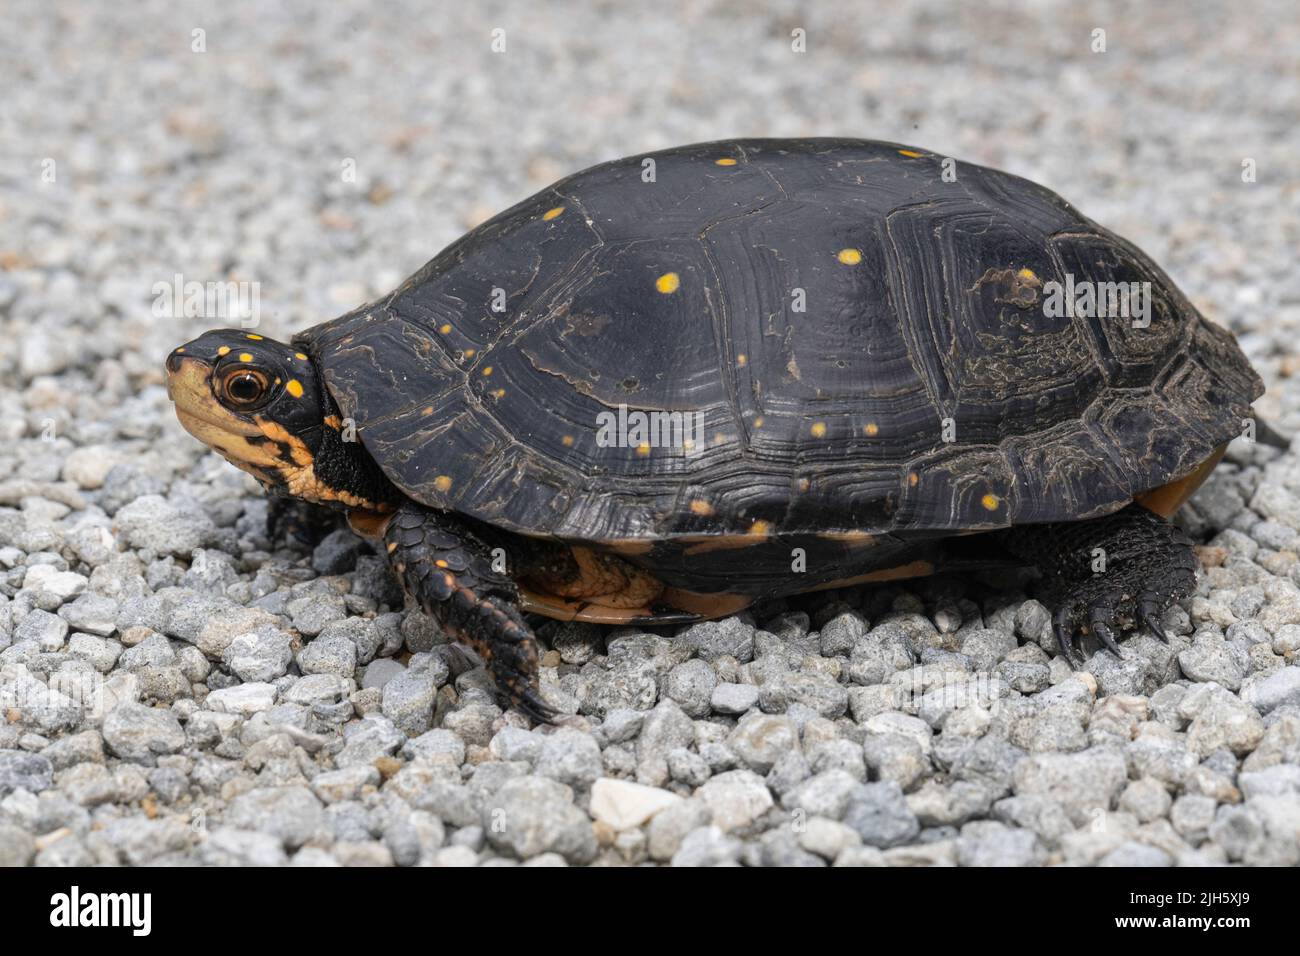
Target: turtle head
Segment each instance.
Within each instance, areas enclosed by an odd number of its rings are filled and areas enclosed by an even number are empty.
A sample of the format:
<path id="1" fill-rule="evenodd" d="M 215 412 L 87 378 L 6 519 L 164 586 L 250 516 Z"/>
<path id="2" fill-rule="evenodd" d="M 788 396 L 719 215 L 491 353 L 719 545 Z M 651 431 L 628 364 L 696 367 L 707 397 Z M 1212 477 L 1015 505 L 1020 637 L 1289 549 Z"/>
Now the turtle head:
<path id="1" fill-rule="evenodd" d="M 184 429 L 256 479 L 269 491 L 339 508 L 387 511 L 397 496 L 384 474 L 345 427 L 309 355 L 291 346 L 242 330 L 215 329 L 173 350 L 166 360 L 168 392 Z"/>

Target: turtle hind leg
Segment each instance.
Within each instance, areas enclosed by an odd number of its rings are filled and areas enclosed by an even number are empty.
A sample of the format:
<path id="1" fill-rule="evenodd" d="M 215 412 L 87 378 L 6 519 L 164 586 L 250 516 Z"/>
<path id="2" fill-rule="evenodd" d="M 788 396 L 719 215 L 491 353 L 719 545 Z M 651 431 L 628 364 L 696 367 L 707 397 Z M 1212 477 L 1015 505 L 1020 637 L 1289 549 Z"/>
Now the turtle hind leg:
<path id="1" fill-rule="evenodd" d="M 538 653 L 534 635 L 517 608 L 518 593 L 512 578 L 493 569 L 491 550 L 464 521 L 444 513 L 407 505 L 396 511 L 383 536 L 389 560 L 408 593 L 456 640 L 469 645 L 479 654 L 504 701 L 538 722 L 551 722 L 557 713 L 540 697 Z"/>
<path id="2" fill-rule="evenodd" d="M 1003 544 L 1009 551 L 1037 566 L 1047 580 L 1049 598 L 1055 605 L 1052 628 L 1066 659 L 1074 659 L 1074 635 L 1080 628 L 1095 635 L 1108 649 L 1119 656 L 1115 633 L 1127 627 L 1144 626 L 1162 640 L 1166 640 L 1158 619 L 1171 604 L 1194 591 L 1196 562 L 1191 542 L 1179 529 L 1135 503 L 1107 516 L 1083 521 L 1021 526 L 1005 531 Z"/>

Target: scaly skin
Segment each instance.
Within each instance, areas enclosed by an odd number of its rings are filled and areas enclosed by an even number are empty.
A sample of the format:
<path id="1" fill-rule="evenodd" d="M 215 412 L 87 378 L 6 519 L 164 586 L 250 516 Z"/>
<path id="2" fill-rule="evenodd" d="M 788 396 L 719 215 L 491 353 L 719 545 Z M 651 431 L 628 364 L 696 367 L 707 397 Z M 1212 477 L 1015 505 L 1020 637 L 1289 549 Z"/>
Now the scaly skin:
<path id="1" fill-rule="evenodd" d="M 1048 597 L 1056 607 L 1052 623 L 1059 646 L 1068 659 L 1074 659 L 1074 635 L 1081 627 L 1095 635 L 1110 651 L 1120 656 L 1114 631 L 1140 623 L 1167 642 L 1158 620 L 1167 607 L 1194 591 L 1196 560 L 1190 540 L 1177 528 L 1136 503 L 1108 516 L 1084 521 L 1021 526 L 1003 532 L 1003 543 L 1012 553 L 1036 565 L 1048 581 Z M 1104 553 L 1104 571 L 1092 570 L 1097 548 Z"/>
<path id="2" fill-rule="evenodd" d="M 511 577 L 492 569 L 490 549 L 465 521 L 454 516 L 408 503 L 399 509 L 389 523 L 384 538 L 391 565 L 408 592 L 426 613 L 434 617 L 452 638 L 474 647 L 508 703 L 538 722 L 551 722 L 556 712 L 540 697 L 538 652 L 534 636 L 517 609 L 519 594 Z"/>

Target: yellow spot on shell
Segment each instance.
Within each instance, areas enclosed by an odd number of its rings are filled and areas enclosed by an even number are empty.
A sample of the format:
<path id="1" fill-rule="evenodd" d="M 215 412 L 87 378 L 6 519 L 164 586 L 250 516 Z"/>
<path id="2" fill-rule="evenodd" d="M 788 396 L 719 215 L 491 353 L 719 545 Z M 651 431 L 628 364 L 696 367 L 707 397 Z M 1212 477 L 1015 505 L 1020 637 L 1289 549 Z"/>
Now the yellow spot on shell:
<path id="1" fill-rule="evenodd" d="M 217 351 L 218 356 L 224 356 L 231 351 L 230 347 L 226 346 L 220 346 Z"/>
<path id="2" fill-rule="evenodd" d="M 879 431 L 879 426 L 873 422 L 865 425 L 863 430 L 866 435 L 871 436 L 875 436 Z"/>
<path id="3" fill-rule="evenodd" d="M 251 333 L 247 333 L 245 337 L 251 340 L 258 341 L 263 340 L 263 336 L 257 334 Z"/>
<path id="4" fill-rule="evenodd" d="M 185 348 L 183 347 L 179 347 L 175 350 L 177 354 L 182 354 L 185 352 Z"/>
<path id="5" fill-rule="evenodd" d="M 452 331 L 452 327 L 450 323 L 446 323 L 439 327 L 439 332 L 444 335 L 448 334 Z"/>
<path id="6" fill-rule="evenodd" d="M 737 165 L 737 160 L 729 157 L 723 157 L 715 160 L 715 164 L 721 166 L 732 166 Z"/>
<path id="7" fill-rule="evenodd" d="M 564 206 L 558 206 L 550 209 L 545 212 L 541 218 L 545 221 L 551 221 L 558 217 L 564 212 L 565 208 Z"/>
<path id="8" fill-rule="evenodd" d="M 443 559 L 438 559 L 435 561 L 435 565 L 440 568 L 445 568 L 449 567 L 448 562 Z"/>
<path id="9" fill-rule="evenodd" d="M 904 149 L 898 151 L 900 155 L 911 158 L 919 158 L 924 154 L 911 150 Z"/>
<path id="10" fill-rule="evenodd" d="M 908 477 L 908 481 L 910 486 L 916 486 L 919 481 L 919 476 L 915 473 L 911 473 Z"/>
<path id="11" fill-rule="evenodd" d="M 434 410 L 433 406 L 427 406 L 421 410 L 421 416 L 427 416 L 432 415 Z"/>
<path id="12" fill-rule="evenodd" d="M 658 278 L 655 283 L 656 289 L 661 293 L 666 294 L 670 294 L 676 291 L 680 286 L 680 276 L 675 272 L 668 272 Z"/>
<path id="13" fill-rule="evenodd" d="M 438 475 L 434 481 L 434 486 L 437 491 L 442 492 L 448 491 L 452 485 L 452 480 L 449 476 L 443 475 Z"/>
<path id="14" fill-rule="evenodd" d="M 491 393 L 494 397 L 498 399 L 503 398 L 506 394 L 506 389 L 502 388 L 496 390 Z"/>
<path id="15" fill-rule="evenodd" d="M 297 379 L 291 379 L 286 383 L 285 388 L 293 397 L 298 398 L 302 396 L 304 390 L 302 385 Z"/>
<path id="16" fill-rule="evenodd" d="M 309 357 L 305 354 L 300 352 L 295 353 L 295 358 L 299 360 L 306 361 Z"/>
<path id="17" fill-rule="evenodd" d="M 1020 278 L 1032 281 L 1037 280 L 1037 275 L 1033 270 L 1026 267 L 1019 270 L 1018 274 Z"/>
<path id="18" fill-rule="evenodd" d="M 853 248 L 847 248 L 840 250 L 837 254 L 837 258 L 840 263 L 847 265 L 855 265 L 860 263 L 862 258 L 860 250 Z"/>
<path id="19" fill-rule="evenodd" d="M 771 523 L 763 520 L 756 520 L 751 526 L 748 532 L 750 535 L 763 536 L 767 535 L 771 529 Z"/>
<path id="20" fill-rule="evenodd" d="M 811 432 L 814 437 L 821 438 L 825 436 L 827 432 L 827 426 L 823 423 L 819 422 L 813 424 L 811 427 Z"/>
<path id="21" fill-rule="evenodd" d="M 651 445 L 647 442 L 641 442 L 637 448 L 637 453 L 642 456 L 649 456 L 651 449 Z"/>
<path id="22" fill-rule="evenodd" d="M 575 441 L 573 435 L 565 435 L 562 439 L 562 444 L 566 447 L 572 447 Z"/>
<path id="23" fill-rule="evenodd" d="M 253 356 L 248 353 L 242 353 L 238 356 L 239 362 L 253 362 Z"/>
<path id="24" fill-rule="evenodd" d="M 464 352 L 465 357 L 469 358 L 476 354 L 476 350 L 471 348 L 472 349 L 465 349 Z"/>
<path id="25" fill-rule="evenodd" d="M 753 422 L 754 427 L 763 427 L 765 419 L 761 415 L 760 417 L 755 418 Z"/>
<path id="26" fill-rule="evenodd" d="M 981 500 L 981 504 L 986 510 L 993 511 L 997 510 L 1001 502 L 997 496 L 992 494 L 985 494 Z"/>
<path id="27" fill-rule="evenodd" d="M 689 508 L 692 513 L 699 516 L 711 516 L 714 512 L 714 508 L 706 501 L 697 499 L 690 502 Z"/>
<path id="28" fill-rule="evenodd" d="M 486 366 L 482 371 L 482 375 L 486 377 L 491 375 L 494 369 L 493 366 Z"/>
<path id="29" fill-rule="evenodd" d="M 737 360 L 738 366 L 743 367 L 747 366 L 747 356 L 743 353 L 737 355 Z"/>

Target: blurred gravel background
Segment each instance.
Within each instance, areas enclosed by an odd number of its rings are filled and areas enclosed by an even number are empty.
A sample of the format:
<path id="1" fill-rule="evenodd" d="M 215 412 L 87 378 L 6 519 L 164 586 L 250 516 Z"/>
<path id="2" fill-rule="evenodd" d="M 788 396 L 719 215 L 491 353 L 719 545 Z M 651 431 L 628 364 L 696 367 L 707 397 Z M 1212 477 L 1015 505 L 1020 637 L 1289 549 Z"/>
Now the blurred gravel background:
<path id="1" fill-rule="evenodd" d="M 250 479 L 203 450 L 175 421 L 162 385 L 161 360 L 173 346 L 223 320 L 155 318 L 151 286 L 173 278 L 259 282 L 263 333 L 283 338 L 388 290 L 467 228 L 565 173 L 624 154 L 733 135 L 850 135 L 901 141 L 1038 179 L 1155 256 L 1206 314 L 1236 331 L 1270 388 L 1259 409 L 1288 432 L 1300 433 L 1300 277 L 1293 254 L 1300 242 L 1300 17 L 1293 3 L 1088 4 L 731 3 L 252 3 L 8 3 L 0 50 L 6 93 L 0 104 L 0 865 L 91 863 L 500 864 L 1300 864 L 1300 456 L 1238 447 L 1179 519 L 1204 545 L 1200 593 L 1168 616 L 1174 643 L 1128 638 L 1123 661 L 1098 653 L 1077 673 L 1055 658 L 1045 610 L 1017 588 L 955 579 L 830 595 L 668 635 L 547 625 L 544 685 L 570 726 L 535 730 L 493 705 L 485 678 L 419 613 L 407 614 L 381 560 L 344 533 L 306 553 L 267 541 L 264 500 Z M 793 29 L 806 30 L 807 53 L 791 52 Z M 505 53 L 491 52 L 492 29 L 505 29 Z M 1106 53 L 1092 52 L 1094 29 L 1106 30 Z"/>

